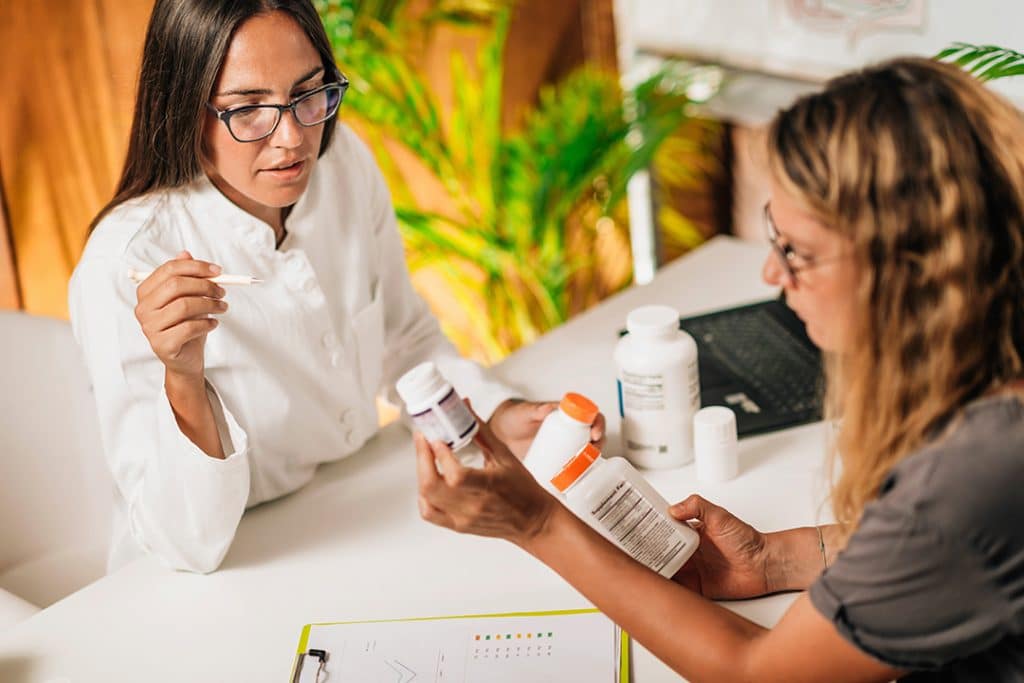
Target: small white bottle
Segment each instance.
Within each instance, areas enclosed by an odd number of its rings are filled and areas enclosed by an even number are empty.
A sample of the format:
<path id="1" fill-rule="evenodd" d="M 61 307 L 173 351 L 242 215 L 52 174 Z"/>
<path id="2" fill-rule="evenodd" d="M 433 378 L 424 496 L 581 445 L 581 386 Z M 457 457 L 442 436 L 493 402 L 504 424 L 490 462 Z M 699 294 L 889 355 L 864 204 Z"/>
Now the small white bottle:
<path id="1" fill-rule="evenodd" d="M 738 473 L 738 451 L 736 419 L 735 414 L 730 408 L 723 406 L 712 406 L 703 408 L 697 412 L 693 419 L 694 431 L 694 445 L 697 480 L 706 483 L 720 483 L 736 477 Z"/>
<path id="2" fill-rule="evenodd" d="M 543 486 L 560 498 L 560 493 L 555 490 L 551 483 L 551 479 L 590 442 L 591 427 L 599 412 L 597 405 L 582 395 L 570 392 L 565 394 L 559 404 L 559 408 L 548 415 L 542 423 L 524 459 L 524 465 Z"/>
<path id="3" fill-rule="evenodd" d="M 699 545 L 699 535 L 686 524 L 675 519 L 669 514 L 667 501 L 625 459 L 618 457 L 603 459 L 595 446 L 589 445 L 551 480 L 554 487 L 564 493 L 566 506 L 578 516 L 636 560 L 670 579 L 693 554 Z"/>
<path id="4" fill-rule="evenodd" d="M 679 329 L 679 313 L 669 306 L 653 305 L 634 309 L 627 317 L 627 334 L 618 342 L 614 354 L 617 371 L 621 432 L 626 456 L 637 466 L 643 468 L 666 468 L 680 466 L 693 461 L 692 419 L 701 404 L 696 343 L 690 335 Z"/>
<path id="5" fill-rule="evenodd" d="M 433 362 L 424 362 L 411 369 L 396 382 L 396 390 L 405 403 L 407 411 L 415 427 L 430 441 L 443 441 L 454 451 L 458 453 L 460 461 L 467 465 L 479 467 L 482 463 L 482 455 L 472 441 L 479 428 L 477 421 L 454 388 L 440 373 Z"/>

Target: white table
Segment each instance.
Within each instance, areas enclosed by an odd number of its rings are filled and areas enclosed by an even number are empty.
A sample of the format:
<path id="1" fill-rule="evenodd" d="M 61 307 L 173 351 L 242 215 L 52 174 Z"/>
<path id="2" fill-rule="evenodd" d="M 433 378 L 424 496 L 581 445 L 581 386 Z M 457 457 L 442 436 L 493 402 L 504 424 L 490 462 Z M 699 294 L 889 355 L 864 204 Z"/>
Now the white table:
<path id="1" fill-rule="evenodd" d="M 390 425 L 355 456 L 322 468 L 306 489 L 246 512 L 222 569 L 207 576 L 168 571 L 152 558 L 143 558 L 54 605 L 0 635 L 0 680 L 7 682 L 166 681 L 284 682 L 288 680 L 301 627 L 311 622 L 576 608 L 590 605 L 551 571 L 507 542 L 459 535 L 427 524 L 418 518 L 414 461 L 410 436 L 401 425 Z M 609 453 L 618 454 L 618 425 L 612 350 L 629 309 L 645 303 L 667 303 L 688 314 L 769 297 L 775 293 L 760 282 L 760 266 L 767 249 L 721 237 L 662 270 L 651 284 L 621 293 L 509 357 L 495 371 L 530 397 L 552 399 L 571 389 L 595 398 L 609 419 Z M 671 501 L 696 492 L 724 505 L 765 531 L 825 521 L 824 431 L 821 423 L 741 441 L 741 476 L 716 486 L 697 485 L 692 465 L 675 470 L 650 473 L 651 482 Z M 737 611 L 762 624 L 773 624 L 793 599 L 790 595 L 729 604 Z M 634 645 L 635 682 L 678 680 L 671 671 L 638 645 Z"/>

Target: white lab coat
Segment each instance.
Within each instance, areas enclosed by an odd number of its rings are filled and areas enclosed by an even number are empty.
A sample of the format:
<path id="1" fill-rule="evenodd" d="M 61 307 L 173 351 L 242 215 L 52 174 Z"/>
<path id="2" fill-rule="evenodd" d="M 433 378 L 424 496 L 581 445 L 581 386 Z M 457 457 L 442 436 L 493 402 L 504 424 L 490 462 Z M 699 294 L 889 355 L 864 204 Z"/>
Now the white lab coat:
<path id="1" fill-rule="evenodd" d="M 94 386 L 105 453 L 121 496 L 108 568 L 114 569 L 146 550 L 171 567 L 201 572 L 216 570 L 226 554 L 245 508 L 297 490 L 312 478 L 317 465 L 355 453 L 379 428 L 375 396 L 415 364 L 430 358 L 485 418 L 513 392 L 473 363 L 460 358 L 411 284 L 388 190 L 371 154 L 350 130 L 339 124 L 330 147 L 314 168 L 309 186 L 287 219 L 288 236 L 278 250 L 270 227 L 232 204 L 204 176 L 185 187 L 149 195 L 118 206 L 94 231 L 71 280 L 69 294 L 72 324 Z M 226 287 L 229 308 L 205 345 L 206 378 L 227 456 L 223 461 L 207 456 L 180 432 L 163 388 L 163 369 L 134 317 L 137 285 L 127 277 L 127 269 L 150 270 L 183 251 L 223 266 L 224 272 L 262 277 L 264 284 Z"/>

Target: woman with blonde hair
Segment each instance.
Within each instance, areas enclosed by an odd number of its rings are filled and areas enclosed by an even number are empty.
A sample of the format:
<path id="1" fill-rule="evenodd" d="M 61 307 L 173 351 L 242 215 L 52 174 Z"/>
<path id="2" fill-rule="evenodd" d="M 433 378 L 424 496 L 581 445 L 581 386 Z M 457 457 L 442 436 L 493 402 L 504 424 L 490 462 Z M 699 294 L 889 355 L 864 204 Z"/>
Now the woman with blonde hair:
<path id="1" fill-rule="evenodd" d="M 888 681 L 1024 681 L 1024 419 L 1022 360 L 1024 349 L 1024 121 L 1011 105 L 953 66 L 908 57 L 842 76 L 777 115 L 768 134 L 772 189 L 764 220 L 773 249 L 763 268 L 764 279 L 783 288 L 788 303 L 806 323 L 810 336 L 829 354 L 828 403 L 833 418 L 841 418 L 837 448 L 842 467 L 831 496 L 838 524 L 764 534 L 696 495 L 671 508 L 675 517 L 694 522 L 702 538 L 699 551 L 673 581 L 666 580 L 623 554 L 546 494 L 488 430 L 480 437 L 489 459 L 483 471 L 463 470 L 445 447 L 417 438 L 421 516 L 457 531 L 504 537 L 544 561 L 660 658 L 691 681 Z M 768 631 L 708 600 L 806 589 L 776 626 Z"/>

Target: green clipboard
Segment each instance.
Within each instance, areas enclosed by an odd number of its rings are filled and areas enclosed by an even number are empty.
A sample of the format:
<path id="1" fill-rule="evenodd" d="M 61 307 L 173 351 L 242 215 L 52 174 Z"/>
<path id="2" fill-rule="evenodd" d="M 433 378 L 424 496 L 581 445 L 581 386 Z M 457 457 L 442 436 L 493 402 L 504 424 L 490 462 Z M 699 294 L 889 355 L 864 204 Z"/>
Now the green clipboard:
<path id="1" fill-rule="evenodd" d="M 417 617 L 405 619 L 392 619 L 325 622 L 306 624 L 301 631 L 290 681 L 298 683 L 304 667 L 311 658 L 316 661 L 313 663 L 322 669 L 327 660 L 327 653 L 322 650 L 309 649 L 310 631 L 315 627 L 321 627 L 343 625 L 438 621 L 525 617 L 543 617 L 600 613 L 597 609 L 564 610 L 481 614 L 458 615 L 427 617 Z M 618 683 L 629 683 L 631 679 L 630 640 L 628 633 L 619 629 L 619 646 Z"/>

